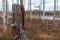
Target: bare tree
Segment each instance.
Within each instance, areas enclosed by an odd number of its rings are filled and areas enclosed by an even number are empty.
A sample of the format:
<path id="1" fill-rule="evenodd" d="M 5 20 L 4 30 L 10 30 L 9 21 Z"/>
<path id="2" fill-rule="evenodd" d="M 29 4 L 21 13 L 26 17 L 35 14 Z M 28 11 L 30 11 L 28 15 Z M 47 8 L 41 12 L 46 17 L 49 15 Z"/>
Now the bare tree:
<path id="1" fill-rule="evenodd" d="M 41 8 L 42 0 L 40 0 L 39 9 L 40 13 L 39 14 L 39 20 L 41 17 Z"/>
<path id="2" fill-rule="evenodd" d="M 55 25 L 55 21 L 56 11 L 56 0 L 54 0 L 54 10 L 53 19 Z"/>
<path id="3" fill-rule="evenodd" d="M 28 9 L 29 19 L 31 20 L 32 13 L 31 10 L 31 0 L 28 0 Z"/>
<path id="4" fill-rule="evenodd" d="M 45 17 L 44 19 L 45 13 L 45 0 L 43 0 L 43 23 L 44 25 Z"/>
<path id="5" fill-rule="evenodd" d="M 8 21 L 8 5 L 7 0 L 3 0 L 3 14 L 4 26 L 5 31 L 7 29 Z"/>
<path id="6" fill-rule="evenodd" d="M 20 0 L 20 5 L 23 5 L 23 0 Z"/>

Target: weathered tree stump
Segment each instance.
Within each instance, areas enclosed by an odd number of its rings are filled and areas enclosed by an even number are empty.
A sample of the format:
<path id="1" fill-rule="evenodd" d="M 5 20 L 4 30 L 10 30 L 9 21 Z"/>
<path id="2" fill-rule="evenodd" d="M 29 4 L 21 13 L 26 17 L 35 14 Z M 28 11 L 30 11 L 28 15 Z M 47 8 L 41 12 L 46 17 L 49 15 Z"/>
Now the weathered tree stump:
<path id="1" fill-rule="evenodd" d="M 20 33 L 20 31 L 21 33 L 20 28 L 24 30 L 24 16 L 25 12 L 24 7 L 23 5 L 14 4 L 12 5 L 13 15 L 13 20 L 12 25 L 13 23 L 12 28 L 12 40 L 21 40 L 20 37 L 21 39 Z"/>

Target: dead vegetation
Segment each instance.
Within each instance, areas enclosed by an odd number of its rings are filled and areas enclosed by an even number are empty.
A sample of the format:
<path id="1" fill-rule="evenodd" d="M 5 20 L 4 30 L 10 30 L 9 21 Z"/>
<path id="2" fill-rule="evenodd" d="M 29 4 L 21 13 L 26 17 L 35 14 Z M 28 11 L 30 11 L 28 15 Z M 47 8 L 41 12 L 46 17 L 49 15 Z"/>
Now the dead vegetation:
<path id="1" fill-rule="evenodd" d="M 60 35 L 60 30 L 59 32 L 60 29 L 60 26 L 49 26 L 48 24 L 48 28 L 47 25 L 43 25 L 42 22 L 42 20 L 40 19 L 32 19 L 31 21 L 27 19 L 25 22 L 26 33 L 29 40 L 59 40 L 60 38 L 59 39 L 60 36 L 58 38 L 58 35 Z M 53 23 L 53 19 L 52 21 L 48 21 L 49 25 L 50 24 Z M 45 24 L 47 24 L 46 20 L 47 21 L 46 19 Z M 55 35 L 55 36 L 54 37 L 54 35 Z"/>
<path id="2" fill-rule="evenodd" d="M 27 19 L 27 18 L 25 19 L 25 30 L 28 40 L 60 40 L 60 26 L 49 26 L 49 25 L 47 26 L 47 25 L 43 25 L 43 23 L 42 23 L 42 19 L 32 19 L 32 20 Z M 12 19 L 11 18 L 9 19 L 9 25 L 8 25 L 9 27 L 8 27 L 8 30 L 6 31 L 5 32 L 3 31 L 3 26 L 1 26 L 2 25 L 2 23 L 0 23 L 0 29 L 2 29 L 0 30 L 0 40 L 11 40 L 11 23 L 12 23 Z M 47 24 L 47 23 L 53 23 L 54 22 L 49 20 L 49 22 L 47 22 L 47 20 L 45 20 L 45 24 Z M 0 22 L 2 22 L 2 21 L 0 21 Z M 1 20 L 1 19 L 0 19 Z M 2 30 L 2 31 L 1 30 Z"/>

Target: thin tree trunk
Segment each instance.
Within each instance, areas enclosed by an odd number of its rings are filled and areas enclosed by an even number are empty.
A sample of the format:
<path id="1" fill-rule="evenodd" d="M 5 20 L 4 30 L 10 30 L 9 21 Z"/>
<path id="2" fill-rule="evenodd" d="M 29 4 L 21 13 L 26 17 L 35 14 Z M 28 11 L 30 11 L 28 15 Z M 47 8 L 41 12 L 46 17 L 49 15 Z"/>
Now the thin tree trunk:
<path id="1" fill-rule="evenodd" d="M 55 22 L 56 10 L 56 0 L 54 0 L 54 13 L 53 18 L 54 24 L 55 26 Z"/>
<path id="2" fill-rule="evenodd" d="M 40 11 L 39 16 L 39 20 L 41 17 L 41 8 L 42 0 L 40 0 L 39 11 Z"/>
<path id="3" fill-rule="evenodd" d="M 31 6 L 31 0 L 30 1 L 30 19 L 32 15 Z"/>
<path id="4" fill-rule="evenodd" d="M 4 26 L 5 31 L 7 28 L 8 19 L 7 16 L 8 16 L 7 9 L 7 0 L 3 0 L 3 14 Z"/>
<path id="5" fill-rule="evenodd" d="M 44 25 L 45 17 L 44 19 L 45 13 L 45 0 L 43 0 L 43 23 Z"/>
<path id="6" fill-rule="evenodd" d="M 28 0 L 28 11 L 29 19 L 31 20 L 32 13 L 31 10 L 31 0 Z"/>

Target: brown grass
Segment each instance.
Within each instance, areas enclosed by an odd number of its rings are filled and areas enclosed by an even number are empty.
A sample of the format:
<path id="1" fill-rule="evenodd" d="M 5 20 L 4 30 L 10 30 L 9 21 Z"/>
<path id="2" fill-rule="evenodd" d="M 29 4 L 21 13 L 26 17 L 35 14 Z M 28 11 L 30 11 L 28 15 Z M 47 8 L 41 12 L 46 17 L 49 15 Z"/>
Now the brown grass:
<path id="1" fill-rule="evenodd" d="M 30 20 L 26 18 L 25 20 L 25 30 L 28 40 L 60 40 L 60 26 L 50 26 L 48 25 L 48 26 L 47 25 L 43 25 L 43 23 L 41 19 L 32 19 L 32 20 Z M 0 40 L 11 40 L 11 23 L 12 23 L 12 19 L 9 19 L 9 25 L 8 26 L 10 26 L 8 27 L 8 31 L 5 31 L 6 32 L 2 31 L 2 32 L 0 32 Z M 52 23 L 53 24 L 53 20 L 45 20 L 45 24 L 49 24 Z M 0 23 L 0 28 L 2 28 L 3 31 L 3 26 L 2 26 L 3 24 L 2 21 L 0 21 L 1 23 Z M 0 19 L 1 20 L 1 19 Z M 0 31 L 1 31 L 1 30 Z"/>

